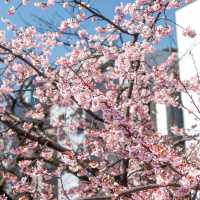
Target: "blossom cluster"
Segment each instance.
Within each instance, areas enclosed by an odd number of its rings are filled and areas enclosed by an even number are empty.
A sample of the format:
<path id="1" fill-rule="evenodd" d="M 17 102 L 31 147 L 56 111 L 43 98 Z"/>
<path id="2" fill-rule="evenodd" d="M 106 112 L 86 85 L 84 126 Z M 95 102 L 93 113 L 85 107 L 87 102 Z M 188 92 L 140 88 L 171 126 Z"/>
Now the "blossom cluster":
<path id="1" fill-rule="evenodd" d="M 41 33 L 35 26 L 21 27 L 15 26 L 11 19 L 1 19 L 13 35 L 7 38 L 7 31 L 0 31 L 0 61 L 3 66 L 0 89 L 0 120 L 2 127 L 0 138 L 0 158 L 2 162 L 0 166 L 0 184 L 2 191 L 1 199 L 57 199 L 55 191 L 59 190 L 67 198 L 78 198 L 125 199 L 129 198 L 142 200 L 157 199 L 163 200 L 188 198 L 200 184 L 199 157 L 197 151 L 191 151 L 192 156 L 188 156 L 183 147 L 176 145 L 172 137 L 165 137 L 156 130 L 155 119 L 152 113 L 151 105 L 162 104 L 178 108 L 184 107 L 175 94 L 179 92 L 187 93 L 190 89 L 200 97 L 198 77 L 194 77 L 191 81 L 185 82 L 181 81 L 177 73 L 178 58 L 176 53 L 171 53 L 168 58 L 154 66 L 149 65 L 147 61 L 148 55 L 156 54 L 156 49 L 162 40 L 172 34 L 174 30 L 167 20 L 162 23 L 163 17 L 167 9 L 176 9 L 192 1 L 180 0 L 138 0 L 117 6 L 112 21 L 87 3 L 79 0 L 69 1 L 57 1 L 53 0 L 41 1 L 22 0 L 20 6 L 27 8 L 33 5 L 45 12 L 49 9 L 56 9 L 60 4 L 74 14 L 58 22 L 58 27 Z M 66 186 L 62 176 L 68 172 L 76 181 L 70 189 Z M 185 131 L 173 127 L 176 136 L 180 138 L 189 137 Z M 197 34 L 189 27 L 183 30 L 183 35 L 193 38 Z M 18 10 L 7 0 L 11 6 L 7 15 L 14 15 Z M 91 23 L 94 30 L 83 28 L 86 23 Z M 55 53 L 60 48 L 63 54 Z"/>

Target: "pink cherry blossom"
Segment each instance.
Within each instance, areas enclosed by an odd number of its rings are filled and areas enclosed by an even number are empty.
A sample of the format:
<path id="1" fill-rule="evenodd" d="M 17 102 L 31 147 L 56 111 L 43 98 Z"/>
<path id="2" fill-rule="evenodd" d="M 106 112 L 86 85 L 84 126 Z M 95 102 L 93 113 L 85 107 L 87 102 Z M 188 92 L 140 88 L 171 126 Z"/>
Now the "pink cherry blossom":
<path id="1" fill-rule="evenodd" d="M 124 2 L 113 8 L 114 15 L 109 18 L 95 8 L 95 4 L 90 5 L 83 1 L 57 1 L 53 0 L 43 1 L 19 1 L 19 6 L 15 7 L 15 3 L 7 0 L 10 14 L 18 13 L 21 8 L 25 12 L 36 6 L 45 22 L 49 11 L 59 12 L 61 8 L 69 14 L 55 20 L 58 27 L 44 29 L 41 33 L 37 26 L 21 26 L 15 25 L 15 16 L 1 19 L 8 29 L 0 31 L 0 57 L 1 73 L 0 96 L 0 158 L 2 163 L 0 173 L 1 199 L 6 199 L 8 195 L 13 199 L 58 199 L 57 192 L 66 199 L 136 199 L 141 200 L 158 199 L 165 200 L 187 198 L 199 188 L 200 179 L 198 143 L 199 135 L 191 136 L 190 131 L 178 126 L 175 119 L 169 125 L 170 134 L 164 136 L 162 132 L 157 130 L 159 119 L 155 120 L 156 116 L 156 106 L 160 104 L 176 110 L 180 109 L 187 110 L 190 114 L 195 116 L 195 123 L 190 128 L 194 129 L 198 127 L 199 117 L 200 84 L 198 74 L 185 82 L 180 79 L 177 68 L 179 61 L 177 53 L 173 49 L 158 51 L 163 41 L 174 34 L 175 29 L 166 17 L 167 10 L 179 8 L 192 1 L 177 0 L 140 0 Z M 181 92 L 188 95 L 195 106 L 191 109 L 186 107 L 176 94 Z M 188 26 L 183 31 L 183 35 L 193 38 L 197 34 Z M 195 142 L 185 148 L 181 143 L 190 140 Z M 193 99 L 191 92 L 197 95 L 197 99 Z M 67 183 L 72 181 L 72 187 Z"/>
<path id="2" fill-rule="evenodd" d="M 190 27 L 188 27 L 183 30 L 183 35 L 186 36 L 193 38 L 197 35 L 195 31 Z"/>

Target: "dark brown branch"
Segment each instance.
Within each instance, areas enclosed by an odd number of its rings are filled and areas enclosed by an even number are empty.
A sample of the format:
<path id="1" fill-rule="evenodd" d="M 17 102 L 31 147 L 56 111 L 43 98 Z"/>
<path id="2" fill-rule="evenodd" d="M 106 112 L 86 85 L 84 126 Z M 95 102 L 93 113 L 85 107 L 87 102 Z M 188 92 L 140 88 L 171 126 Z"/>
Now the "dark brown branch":
<path id="1" fill-rule="evenodd" d="M 142 191 L 146 191 L 147 190 L 160 188 L 167 187 L 180 187 L 180 185 L 176 183 L 172 183 L 170 184 L 165 185 L 155 184 L 151 184 L 143 186 L 138 186 L 131 189 L 129 189 L 123 192 L 118 195 L 118 198 L 128 194 L 134 193 Z"/>
<path id="2" fill-rule="evenodd" d="M 28 132 L 27 132 L 20 128 L 15 125 L 14 122 L 6 120 L 2 120 L 0 117 L 0 121 L 9 128 L 13 130 L 17 134 L 20 136 L 24 137 L 32 141 L 37 142 L 41 145 L 46 145 L 46 146 L 62 153 L 65 153 L 70 152 L 70 153 L 72 152 L 68 149 L 49 139 L 44 137 L 38 137 Z"/>
<path id="3" fill-rule="evenodd" d="M 37 72 L 37 74 L 43 77 L 46 77 L 45 74 L 44 74 L 39 70 L 29 61 L 22 56 L 18 54 L 16 54 L 10 49 L 0 44 L 0 48 L 4 50 L 5 51 L 6 51 L 15 57 L 19 59 L 28 65 Z"/>
<path id="4" fill-rule="evenodd" d="M 135 37 L 135 36 L 139 35 L 135 33 L 136 34 L 132 34 L 122 28 L 106 17 L 100 13 L 99 13 L 93 9 L 89 7 L 85 4 L 80 1 L 76 0 L 74 0 L 74 4 L 75 3 L 84 8 L 93 14 L 93 15 L 98 17 L 107 22 L 115 28 L 121 32 Z"/>
<path id="5" fill-rule="evenodd" d="M 120 193 L 116 199 L 117 199 L 125 195 L 127 195 L 133 193 L 137 193 L 137 192 L 149 190 L 154 189 L 166 187 L 180 187 L 180 185 L 176 183 L 171 183 L 166 185 L 154 184 L 144 185 L 135 187 L 131 189 L 125 190 L 125 191 Z M 100 197 L 93 197 L 83 198 L 79 200 L 110 200 L 114 197 L 112 196 L 104 196 Z"/>

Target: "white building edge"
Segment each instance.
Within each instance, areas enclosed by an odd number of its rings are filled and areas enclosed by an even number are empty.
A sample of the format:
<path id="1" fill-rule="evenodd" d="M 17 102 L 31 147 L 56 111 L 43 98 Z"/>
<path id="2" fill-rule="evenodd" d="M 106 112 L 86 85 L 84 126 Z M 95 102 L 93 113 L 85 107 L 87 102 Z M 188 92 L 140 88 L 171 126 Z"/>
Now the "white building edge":
<path id="1" fill-rule="evenodd" d="M 176 23 L 178 24 L 177 29 L 177 41 L 179 61 L 180 79 L 183 81 L 192 79 L 195 75 L 199 76 L 200 72 L 200 21 L 199 23 L 200 15 L 200 0 L 197 0 L 192 3 L 180 9 L 176 13 Z M 199 134 L 200 128 L 200 121 L 196 120 L 199 116 L 200 118 L 200 114 L 192 101 L 194 101 L 197 107 L 200 107 L 200 99 L 198 99 L 196 95 L 190 91 L 188 91 L 190 95 L 186 93 L 182 93 L 182 102 L 185 107 L 188 108 L 183 110 L 184 129 L 192 135 L 195 134 Z M 183 28 L 188 28 L 186 27 L 191 27 L 198 35 L 194 38 L 185 37 L 183 34 Z M 192 143 L 186 142 L 186 148 Z M 194 114 L 187 112 L 189 110 L 193 112 Z M 197 116 L 195 118 L 194 113 Z"/>

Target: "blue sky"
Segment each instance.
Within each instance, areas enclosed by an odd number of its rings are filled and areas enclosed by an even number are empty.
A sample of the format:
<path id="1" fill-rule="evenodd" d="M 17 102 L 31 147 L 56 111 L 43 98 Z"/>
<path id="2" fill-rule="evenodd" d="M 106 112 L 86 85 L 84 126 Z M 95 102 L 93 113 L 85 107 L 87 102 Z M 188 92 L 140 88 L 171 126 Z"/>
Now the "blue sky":
<path id="1" fill-rule="evenodd" d="M 56 26 L 59 26 L 59 21 L 60 21 L 59 17 L 60 15 L 63 19 L 68 17 L 69 12 L 68 14 L 63 8 L 59 7 L 52 9 L 51 8 L 44 11 L 41 10 L 30 5 L 25 7 L 22 6 L 17 12 L 14 16 L 10 16 L 7 18 L 9 18 L 18 26 L 31 25 L 39 22 L 35 22 L 35 18 L 32 16 L 38 16 L 44 19 L 48 19 L 51 23 L 56 23 Z M 113 18 L 114 10 L 115 6 L 119 5 L 121 1 L 125 4 L 127 3 L 134 2 L 131 0 L 91 0 L 92 4 L 92 6 L 98 9 L 106 16 L 111 19 Z M 11 4 L 6 4 L 1 0 L 0 3 L 0 16 L 3 17 L 7 17 L 7 13 L 10 6 L 11 7 L 14 2 L 16 7 L 19 4 L 20 0 L 13 0 Z M 172 41 L 168 39 L 165 39 L 162 43 L 159 48 L 163 48 L 167 46 L 171 45 Z M 172 11 L 168 12 L 168 17 L 170 17 L 170 19 L 174 20 L 174 13 L 175 12 Z M 5 29 L 5 26 L 0 21 L 0 29 Z M 88 25 L 87 29 L 92 30 L 92 27 L 88 27 L 91 25 Z M 176 38 L 176 36 L 174 33 L 173 37 Z M 35 2 L 37 1 L 32 1 Z"/>
<path id="2" fill-rule="evenodd" d="M 23 22 L 24 19 L 28 21 L 30 21 L 32 17 L 32 15 L 37 15 L 47 18 L 45 17 L 51 18 L 55 13 L 55 9 L 51 9 L 51 8 L 44 11 L 38 9 L 31 5 L 24 7 L 22 6 L 14 16 L 10 16 L 9 18 L 11 18 L 16 24 L 21 26 L 21 25 L 25 24 Z M 112 18 L 114 11 L 115 6 L 119 5 L 121 1 L 122 2 L 125 3 L 131 2 L 131 0 L 92 0 L 92 5 L 96 8 L 102 11 L 102 13 L 109 17 L 110 18 Z M 7 13 L 10 6 L 11 7 L 14 3 L 14 7 L 15 6 L 19 5 L 19 0 L 12 1 L 12 3 L 6 3 L 8 4 L 3 3 L 3 0 L 1 0 L 0 5 L 0 16 L 3 17 L 7 17 Z M 60 14 L 64 17 L 65 13 L 63 10 L 64 9 L 59 9 Z M 1 27 L 2 27 L 2 23 L 0 26 Z"/>

